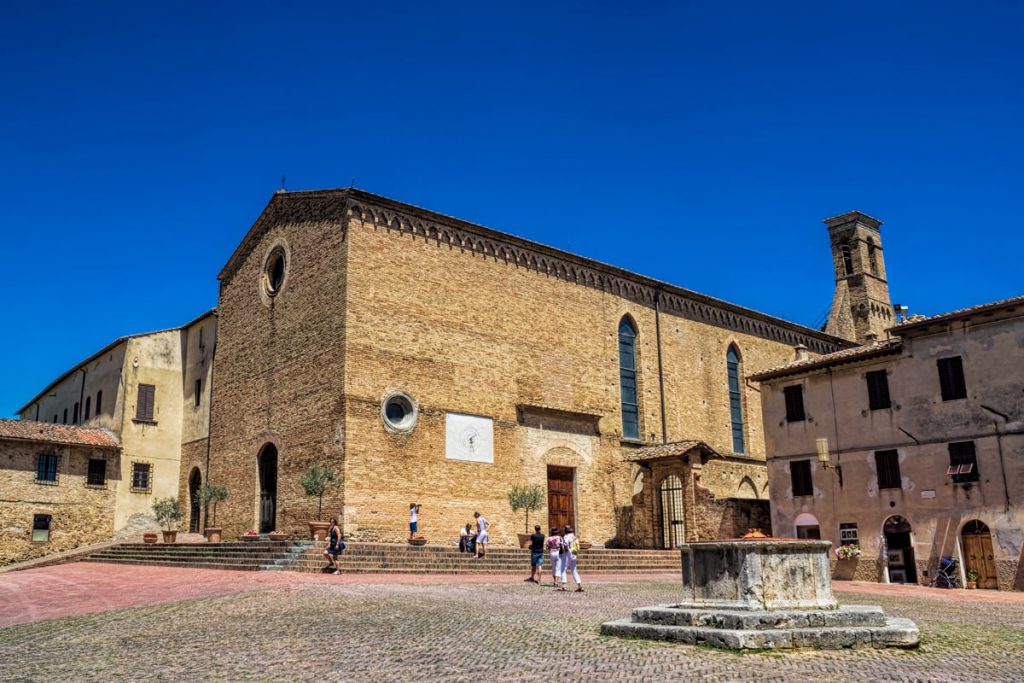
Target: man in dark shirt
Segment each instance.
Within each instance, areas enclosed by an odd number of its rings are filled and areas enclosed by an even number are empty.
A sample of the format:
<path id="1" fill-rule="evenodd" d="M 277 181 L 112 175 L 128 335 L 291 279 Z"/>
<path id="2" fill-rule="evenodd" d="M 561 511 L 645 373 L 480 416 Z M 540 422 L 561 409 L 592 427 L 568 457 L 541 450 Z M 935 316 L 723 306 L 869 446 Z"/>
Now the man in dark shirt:
<path id="1" fill-rule="evenodd" d="M 531 575 L 526 581 L 540 584 L 540 577 L 544 554 L 544 547 L 545 537 L 541 530 L 540 525 L 535 525 L 535 531 L 530 538 Z"/>

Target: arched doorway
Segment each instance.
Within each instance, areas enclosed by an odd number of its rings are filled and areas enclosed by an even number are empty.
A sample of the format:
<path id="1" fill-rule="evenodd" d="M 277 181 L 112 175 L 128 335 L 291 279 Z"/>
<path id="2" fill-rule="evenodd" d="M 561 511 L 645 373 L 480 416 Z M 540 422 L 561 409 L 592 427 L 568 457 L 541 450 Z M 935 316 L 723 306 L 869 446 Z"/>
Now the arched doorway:
<path id="1" fill-rule="evenodd" d="M 673 549 L 685 542 L 683 515 L 683 487 L 680 478 L 675 475 L 670 475 L 661 481 L 659 488 L 660 536 L 661 547 Z"/>
<path id="2" fill-rule="evenodd" d="M 889 583 L 917 583 L 916 566 L 911 534 L 911 525 L 907 520 L 898 515 L 894 515 L 886 520 L 883 526 L 886 554 L 885 558 L 887 566 L 888 577 Z"/>
<path id="3" fill-rule="evenodd" d="M 260 492 L 259 517 L 259 533 L 267 533 L 276 529 L 276 504 L 277 486 L 278 452 L 275 444 L 267 444 L 260 453 L 258 460 Z"/>
<path id="4" fill-rule="evenodd" d="M 998 589 L 998 577 L 995 565 L 991 534 L 987 525 L 977 520 L 972 520 L 964 526 L 961 534 L 965 571 L 973 570 L 978 573 L 977 584 L 978 588 L 989 589 Z"/>
<path id="5" fill-rule="evenodd" d="M 190 506 L 189 529 L 190 533 L 200 533 L 201 504 L 199 493 L 202 481 L 200 472 L 198 468 L 193 468 L 189 480 L 189 498 Z"/>

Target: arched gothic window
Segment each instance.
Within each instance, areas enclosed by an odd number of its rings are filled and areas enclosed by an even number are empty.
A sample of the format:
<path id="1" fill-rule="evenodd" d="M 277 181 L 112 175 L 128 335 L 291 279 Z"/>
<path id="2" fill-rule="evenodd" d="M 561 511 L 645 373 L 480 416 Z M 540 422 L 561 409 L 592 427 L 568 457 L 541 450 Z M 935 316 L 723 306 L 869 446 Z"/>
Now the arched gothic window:
<path id="1" fill-rule="evenodd" d="M 848 242 L 843 241 L 840 246 L 840 249 L 843 261 L 844 269 L 846 275 L 851 275 L 853 272 L 852 258 Z"/>
<path id="2" fill-rule="evenodd" d="M 620 392 L 622 417 L 623 437 L 629 439 L 640 439 L 638 396 L 636 372 L 636 340 L 637 332 L 628 317 L 623 317 L 620 322 L 618 332 L 620 375 Z"/>
<path id="3" fill-rule="evenodd" d="M 744 430 L 744 425 L 740 376 L 740 359 L 738 351 L 734 345 L 730 345 L 727 352 L 727 371 L 730 409 L 733 452 L 738 453 L 745 453 Z"/>

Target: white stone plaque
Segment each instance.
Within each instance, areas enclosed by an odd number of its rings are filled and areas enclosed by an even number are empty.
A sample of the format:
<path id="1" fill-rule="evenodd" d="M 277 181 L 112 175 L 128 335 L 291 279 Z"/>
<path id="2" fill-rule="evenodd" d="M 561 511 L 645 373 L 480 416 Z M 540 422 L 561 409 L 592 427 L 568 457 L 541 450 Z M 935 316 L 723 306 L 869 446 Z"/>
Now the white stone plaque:
<path id="1" fill-rule="evenodd" d="M 935 490 L 922 490 L 921 495 L 922 498 L 935 498 L 936 494 Z"/>
<path id="2" fill-rule="evenodd" d="M 487 463 L 493 463 L 493 422 L 491 418 L 454 413 L 446 413 L 446 459 Z"/>

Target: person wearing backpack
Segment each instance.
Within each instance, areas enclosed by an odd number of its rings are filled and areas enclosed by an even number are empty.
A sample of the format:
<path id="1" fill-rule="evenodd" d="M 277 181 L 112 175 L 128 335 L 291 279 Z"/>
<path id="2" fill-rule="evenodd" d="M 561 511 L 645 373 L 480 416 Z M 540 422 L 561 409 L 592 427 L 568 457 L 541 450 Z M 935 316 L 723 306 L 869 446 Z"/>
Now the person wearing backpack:
<path id="1" fill-rule="evenodd" d="M 579 550 L 579 538 L 574 534 L 571 526 L 566 526 L 561 541 L 562 552 L 561 553 L 561 585 L 559 590 L 565 591 L 567 582 L 566 573 L 571 573 L 574 583 L 576 586 L 575 592 L 584 592 L 584 590 L 580 576 L 577 569 L 577 557 Z"/>

